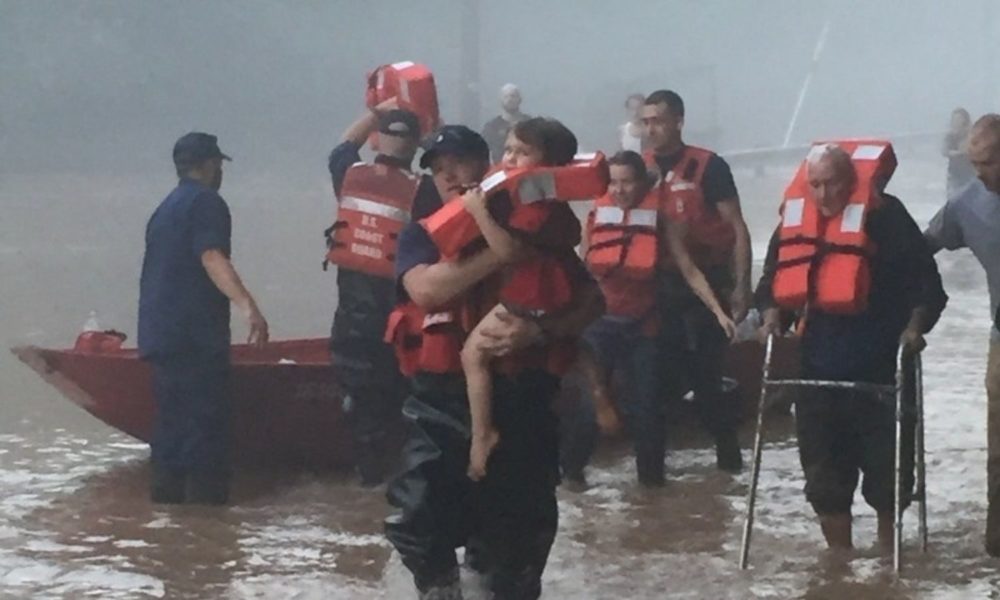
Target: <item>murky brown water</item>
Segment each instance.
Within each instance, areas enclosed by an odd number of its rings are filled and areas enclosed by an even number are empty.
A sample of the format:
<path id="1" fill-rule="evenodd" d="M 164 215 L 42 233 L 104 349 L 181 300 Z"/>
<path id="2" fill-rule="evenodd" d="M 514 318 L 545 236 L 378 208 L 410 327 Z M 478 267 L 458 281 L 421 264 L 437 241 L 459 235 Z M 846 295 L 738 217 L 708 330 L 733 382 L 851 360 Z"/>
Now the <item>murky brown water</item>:
<path id="1" fill-rule="evenodd" d="M 914 512 L 906 518 L 905 575 L 896 581 L 888 561 L 874 550 L 875 515 L 857 503 L 857 551 L 846 564 L 822 552 L 822 538 L 802 493 L 802 477 L 792 437 L 773 434 L 765 452 L 751 570 L 742 573 L 736 566 L 748 475 L 733 478 L 716 471 L 711 450 L 679 450 L 670 454 L 670 483 L 663 491 L 647 492 L 635 487 L 630 461 L 621 448 L 603 452 L 591 474 L 591 488 L 583 493 L 560 491 L 561 527 L 545 577 L 545 598 L 599 599 L 612 598 L 771 599 L 1000 598 L 1000 561 L 985 557 L 980 536 L 985 516 L 985 401 L 982 386 L 987 338 L 987 304 L 982 273 L 970 255 L 941 256 L 951 302 L 925 356 L 931 554 L 917 551 Z M 410 578 L 380 534 L 386 508 L 381 491 L 362 491 L 342 475 L 280 472 L 238 474 L 233 508 L 159 510 L 146 501 L 146 447 L 101 425 L 64 400 L 9 355 L 2 354 L 0 368 L 0 598 L 411 598 Z M 6 346 L 22 343 L 69 345 L 91 309 L 98 310 L 103 325 L 133 331 L 143 225 L 151 209 L 173 184 L 166 169 L 156 178 L 6 175 L 0 182 L 0 338 Z M 323 335 L 332 313 L 332 275 L 320 270 L 322 224 L 329 210 L 328 185 L 321 172 L 250 177 L 232 166 L 223 189 L 234 211 L 236 263 L 267 313 L 276 337 Z M 943 167 L 936 161 L 905 161 L 892 186 L 923 225 L 943 195 Z M 758 178 L 738 173 L 749 219 L 760 247 L 766 236 L 786 173 Z"/>

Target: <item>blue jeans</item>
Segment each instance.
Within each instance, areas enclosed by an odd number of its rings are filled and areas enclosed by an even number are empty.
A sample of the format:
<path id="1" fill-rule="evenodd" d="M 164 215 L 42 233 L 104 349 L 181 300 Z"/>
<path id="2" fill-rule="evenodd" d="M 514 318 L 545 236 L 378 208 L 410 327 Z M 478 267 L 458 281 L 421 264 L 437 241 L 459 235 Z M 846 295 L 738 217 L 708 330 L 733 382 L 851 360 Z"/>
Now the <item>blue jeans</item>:
<path id="1" fill-rule="evenodd" d="M 665 453 L 667 416 L 665 398 L 660 392 L 660 370 L 657 365 L 658 353 L 655 339 L 641 334 L 641 322 L 607 315 L 592 324 L 582 335 L 587 351 L 591 352 L 600 368 L 614 381 L 616 373 L 624 384 L 620 405 L 628 432 L 633 440 L 640 473 L 650 468 L 662 470 Z M 597 443 L 598 435 L 592 391 L 589 385 L 582 384 L 579 404 L 575 412 L 565 420 L 561 465 L 566 473 L 579 473 L 589 462 Z"/>

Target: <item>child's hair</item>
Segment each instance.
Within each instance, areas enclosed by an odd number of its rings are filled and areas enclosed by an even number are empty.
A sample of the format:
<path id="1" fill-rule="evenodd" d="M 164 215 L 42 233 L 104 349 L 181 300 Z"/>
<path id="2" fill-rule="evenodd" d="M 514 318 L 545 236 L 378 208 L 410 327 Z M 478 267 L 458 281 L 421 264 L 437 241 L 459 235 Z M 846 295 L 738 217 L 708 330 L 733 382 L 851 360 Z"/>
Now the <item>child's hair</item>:
<path id="1" fill-rule="evenodd" d="M 624 150 L 617 153 L 608 160 L 608 166 L 625 166 L 630 168 L 636 181 L 643 183 L 648 182 L 649 177 L 646 165 L 641 155 L 635 151 L 629 150 Z"/>
<path id="2" fill-rule="evenodd" d="M 542 151 L 542 163 L 547 166 L 563 166 L 573 161 L 578 149 L 578 143 L 574 134 L 558 120 L 544 117 L 534 117 L 515 124 L 512 131 L 515 137 L 522 142 Z"/>

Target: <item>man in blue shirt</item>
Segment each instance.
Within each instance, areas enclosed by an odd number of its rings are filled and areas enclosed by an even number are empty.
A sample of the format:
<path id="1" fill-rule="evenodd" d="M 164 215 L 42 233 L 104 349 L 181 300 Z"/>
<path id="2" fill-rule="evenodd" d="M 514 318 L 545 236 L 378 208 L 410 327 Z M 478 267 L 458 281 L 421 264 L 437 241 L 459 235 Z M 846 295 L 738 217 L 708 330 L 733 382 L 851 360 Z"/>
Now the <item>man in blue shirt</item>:
<path id="1" fill-rule="evenodd" d="M 268 325 L 230 261 L 231 239 L 231 218 L 227 205 L 218 193 L 222 180 L 222 161 L 231 159 L 219 150 L 216 136 L 195 132 L 182 136 L 174 145 L 173 158 L 179 179 L 178 186 L 163 200 L 147 223 L 145 252 L 140 283 L 138 342 L 140 356 L 152 365 L 156 411 L 151 445 L 153 473 L 150 498 L 157 503 L 182 503 L 225 504 L 229 498 L 228 435 L 230 413 L 228 394 L 230 331 L 230 302 L 235 303 L 249 322 L 249 342 L 261 345 L 268 341 Z"/>

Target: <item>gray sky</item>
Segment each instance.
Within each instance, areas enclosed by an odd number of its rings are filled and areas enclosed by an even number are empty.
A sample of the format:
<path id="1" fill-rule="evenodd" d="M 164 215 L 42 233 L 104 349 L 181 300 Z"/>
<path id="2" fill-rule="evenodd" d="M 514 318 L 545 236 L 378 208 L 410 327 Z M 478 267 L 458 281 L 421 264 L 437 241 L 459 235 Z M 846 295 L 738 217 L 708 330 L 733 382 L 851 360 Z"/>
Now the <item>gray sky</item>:
<path id="1" fill-rule="evenodd" d="M 145 170 L 167 163 L 174 138 L 195 128 L 219 134 L 223 148 L 258 171 L 297 165 L 318 170 L 343 129 L 361 111 L 365 72 L 382 63 L 407 59 L 426 63 L 436 74 L 445 121 L 459 121 L 462 8 L 461 0 L 297 1 L 222 0 L 126 1 L 0 0 L 0 170 Z M 624 119 L 622 104 L 627 93 L 672 87 L 687 100 L 689 138 L 708 131 L 718 150 L 780 144 L 825 20 L 831 24 L 792 142 L 804 142 L 814 137 L 894 133 L 943 129 L 951 109 L 962 104 L 975 114 L 996 108 L 1000 93 L 995 75 L 1000 8 L 988 0 L 773 1 L 716 0 L 607 2 L 602 0 L 480 2 L 479 18 L 481 110 L 477 127 L 495 112 L 497 88 L 509 80 L 521 85 L 525 112 L 562 118 L 589 148 L 612 145 L 615 126 Z"/>

